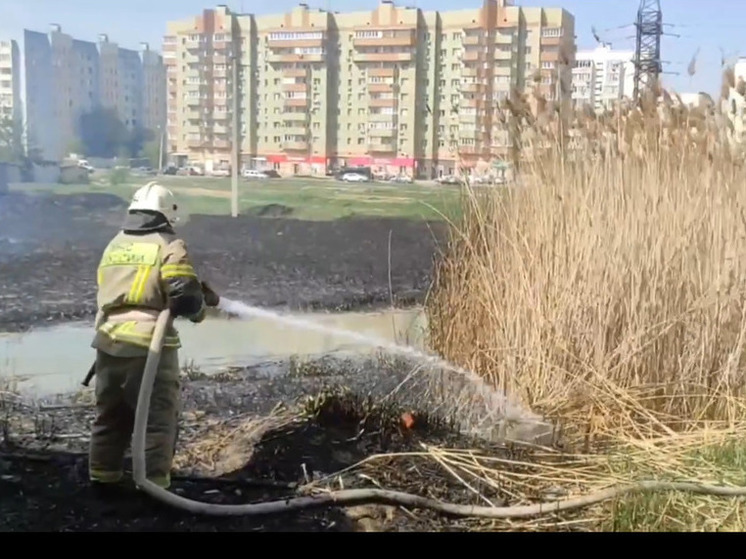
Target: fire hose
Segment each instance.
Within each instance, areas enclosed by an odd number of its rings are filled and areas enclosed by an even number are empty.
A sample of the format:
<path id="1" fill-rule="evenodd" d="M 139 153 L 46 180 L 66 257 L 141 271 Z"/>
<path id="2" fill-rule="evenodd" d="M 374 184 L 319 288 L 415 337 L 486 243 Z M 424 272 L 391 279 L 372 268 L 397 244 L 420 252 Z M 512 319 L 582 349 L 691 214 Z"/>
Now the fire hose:
<path id="1" fill-rule="evenodd" d="M 269 515 L 329 506 L 351 505 L 374 502 L 398 506 L 428 509 L 457 516 L 491 516 L 498 515 L 502 512 L 500 508 L 458 505 L 445 503 L 422 497 L 401 492 L 375 489 L 355 489 L 330 492 L 313 496 L 302 496 L 269 502 L 233 505 L 206 503 L 189 499 L 175 494 L 147 479 L 146 474 L 146 464 L 145 443 L 150 404 L 154 381 L 157 373 L 166 332 L 173 319 L 170 309 L 166 309 L 159 314 L 155 324 L 139 392 L 135 416 L 132 444 L 133 476 L 135 484 L 143 491 L 166 504 L 191 513 L 218 516 L 252 516 Z"/>
<path id="2" fill-rule="evenodd" d="M 401 492 L 378 489 L 355 489 L 324 493 L 314 496 L 302 496 L 269 502 L 231 505 L 207 503 L 184 498 L 157 485 L 146 477 L 145 443 L 150 404 L 154 381 L 157 373 L 166 332 L 172 321 L 172 313 L 167 309 L 160 313 L 156 321 L 137 401 L 132 444 L 134 482 L 143 491 L 166 504 L 191 513 L 218 516 L 254 516 L 269 515 L 328 506 L 347 506 L 371 502 L 413 508 L 427 509 L 453 516 L 499 519 L 529 517 L 585 507 L 627 494 L 662 491 L 685 491 L 695 493 L 733 497 L 746 495 L 746 488 L 716 486 L 690 482 L 669 482 L 649 481 L 609 488 L 590 495 L 559 501 L 520 506 L 479 506 L 451 504 Z"/>

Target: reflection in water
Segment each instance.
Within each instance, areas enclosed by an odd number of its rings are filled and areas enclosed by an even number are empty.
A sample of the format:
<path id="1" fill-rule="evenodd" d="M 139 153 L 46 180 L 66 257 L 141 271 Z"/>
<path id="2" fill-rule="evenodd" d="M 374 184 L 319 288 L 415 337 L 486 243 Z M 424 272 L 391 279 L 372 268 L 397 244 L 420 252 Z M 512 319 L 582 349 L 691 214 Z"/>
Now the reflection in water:
<path id="1" fill-rule="evenodd" d="M 313 356 L 338 352 L 370 353 L 375 349 L 327 334 L 288 327 L 270 320 L 258 319 L 241 320 L 210 317 L 197 326 L 181 319 L 177 323 L 183 345 L 180 354 L 182 365 L 193 363 L 206 373 L 230 366 L 241 366 L 294 356 Z M 92 326 L 88 324 L 76 324 L 38 330 L 22 334 L 0 334 L 0 378 L 17 378 L 22 381 L 18 389 L 40 396 L 77 390 L 94 359 L 94 351 L 90 346 L 92 335 Z M 421 348 L 423 344 L 426 321 L 421 309 L 375 313 L 308 314 L 303 317 L 326 325 Z"/>

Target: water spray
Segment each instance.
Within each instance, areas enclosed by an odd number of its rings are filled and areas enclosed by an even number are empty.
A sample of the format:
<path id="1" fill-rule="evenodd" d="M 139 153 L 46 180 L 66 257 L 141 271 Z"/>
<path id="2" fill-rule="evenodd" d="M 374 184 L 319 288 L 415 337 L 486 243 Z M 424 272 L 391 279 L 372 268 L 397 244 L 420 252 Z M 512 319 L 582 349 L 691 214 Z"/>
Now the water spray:
<path id="1" fill-rule="evenodd" d="M 310 496 L 256 504 L 230 505 L 199 502 L 175 494 L 147 479 L 145 444 L 150 405 L 154 381 L 157 373 L 166 332 L 173 321 L 173 316 L 167 308 L 159 314 L 154 329 L 145 366 L 136 408 L 132 442 L 133 478 L 138 487 L 153 497 L 169 505 L 191 513 L 224 516 L 256 516 L 345 503 L 368 501 L 372 498 L 393 504 L 408 506 L 421 506 L 457 514 L 462 510 L 474 515 L 478 509 L 484 508 L 483 514 L 496 514 L 490 507 L 460 507 L 402 493 L 382 490 L 350 490 L 339 492 L 335 495 Z M 258 317 L 271 319 L 288 325 L 349 338 L 365 344 L 383 347 L 390 351 L 422 360 L 464 375 L 476 384 L 490 403 L 494 404 L 496 410 L 517 412 L 518 408 L 508 407 L 508 400 L 489 388 L 483 380 L 475 373 L 449 363 L 442 359 L 419 351 L 414 348 L 340 329 L 329 327 L 293 317 L 286 316 L 231 300 L 221 299 L 219 310 L 243 317 Z"/>
<path id="2" fill-rule="evenodd" d="M 389 352 L 412 358 L 423 363 L 427 363 L 445 370 L 456 373 L 467 379 L 476 387 L 486 403 L 488 415 L 492 417 L 499 416 L 506 419 L 524 420 L 533 418 L 534 414 L 516 404 L 511 403 L 506 395 L 501 395 L 486 383 L 483 378 L 474 372 L 455 365 L 437 356 L 431 355 L 410 346 L 401 345 L 378 337 L 366 335 L 352 331 L 328 326 L 293 316 L 284 315 L 237 301 L 221 298 L 218 309 L 228 314 L 238 316 L 242 318 L 262 318 L 285 324 L 291 327 L 314 331 L 357 342 L 370 347 L 380 347 Z"/>

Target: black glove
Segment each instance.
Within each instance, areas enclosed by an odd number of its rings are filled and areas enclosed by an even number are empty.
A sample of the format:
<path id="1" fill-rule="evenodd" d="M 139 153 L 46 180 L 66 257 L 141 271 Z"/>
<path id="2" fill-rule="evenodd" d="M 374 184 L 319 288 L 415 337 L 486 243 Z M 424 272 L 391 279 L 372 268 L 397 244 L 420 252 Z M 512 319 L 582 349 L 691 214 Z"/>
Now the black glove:
<path id="1" fill-rule="evenodd" d="M 202 281 L 201 284 L 205 305 L 209 307 L 217 307 L 220 301 L 220 298 L 205 281 Z"/>

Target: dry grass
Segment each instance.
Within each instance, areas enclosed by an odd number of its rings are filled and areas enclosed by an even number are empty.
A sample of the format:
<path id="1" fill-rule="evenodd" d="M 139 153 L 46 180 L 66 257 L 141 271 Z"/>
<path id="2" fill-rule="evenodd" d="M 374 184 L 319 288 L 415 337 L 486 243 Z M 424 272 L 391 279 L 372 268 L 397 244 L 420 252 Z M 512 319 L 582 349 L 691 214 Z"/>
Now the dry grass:
<path id="1" fill-rule="evenodd" d="M 538 119 L 528 118 L 518 102 L 508 108 L 513 122 L 522 122 L 520 187 L 506 191 L 465 191 L 463 220 L 453 224 L 452 241 L 440 263 L 428 306 L 433 348 L 449 360 L 486 376 L 496 385 L 520 397 L 531 408 L 562 424 L 570 449 L 597 455 L 610 464 L 626 453 L 626 465 L 608 479 L 644 475 L 702 478 L 727 469 L 744 450 L 728 446 L 746 433 L 746 353 L 746 212 L 746 172 L 728 140 L 722 116 L 715 111 L 682 109 L 668 102 L 624 109 L 608 117 L 563 113 L 547 105 Z M 636 501 L 618 505 L 614 517 L 627 519 L 615 527 L 634 526 L 651 511 L 668 510 L 670 497 L 639 497 Z M 695 458 L 703 447 L 710 453 L 709 466 Z M 653 507 L 644 514 L 638 509 L 642 501 Z M 721 502 L 734 516 L 733 502 Z M 697 507 L 681 506 L 691 516 Z"/>
<path id="2" fill-rule="evenodd" d="M 196 431 L 183 438 L 186 439 L 174 457 L 174 468 L 199 474 L 218 477 L 239 470 L 250 461 L 256 444 L 269 432 L 280 429 L 298 420 L 298 414 L 289 412 L 283 409 L 278 409 L 266 416 L 242 415 L 228 419 L 205 418 L 203 414 L 192 414 L 184 419 L 184 425 L 189 432 L 196 426 Z"/>

